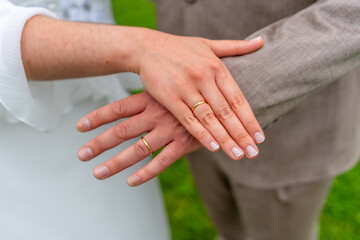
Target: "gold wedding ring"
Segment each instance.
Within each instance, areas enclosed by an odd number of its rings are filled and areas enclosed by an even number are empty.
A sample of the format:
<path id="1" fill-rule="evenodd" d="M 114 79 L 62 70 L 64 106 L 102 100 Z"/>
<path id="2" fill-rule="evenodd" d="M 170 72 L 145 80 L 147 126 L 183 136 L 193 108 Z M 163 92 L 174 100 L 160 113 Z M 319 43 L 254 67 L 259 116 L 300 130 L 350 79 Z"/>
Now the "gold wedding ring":
<path id="1" fill-rule="evenodd" d="M 205 100 L 203 100 L 199 102 L 194 105 L 191 109 L 192 112 L 194 112 L 195 108 L 202 104 L 207 103 Z"/>
<path id="2" fill-rule="evenodd" d="M 141 139 L 144 143 L 148 149 L 151 155 L 153 154 L 153 151 L 150 146 L 147 142 L 144 137 L 141 137 Z"/>

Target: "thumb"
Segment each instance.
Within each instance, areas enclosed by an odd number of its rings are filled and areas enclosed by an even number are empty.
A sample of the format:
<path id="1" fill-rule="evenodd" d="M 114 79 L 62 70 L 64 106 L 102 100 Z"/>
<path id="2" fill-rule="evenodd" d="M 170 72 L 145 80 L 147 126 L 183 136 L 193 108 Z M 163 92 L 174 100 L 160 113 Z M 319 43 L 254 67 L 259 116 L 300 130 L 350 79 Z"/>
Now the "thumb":
<path id="1" fill-rule="evenodd" d="M 263 39 L 260 37 L 259 37 L 249 40 L 208 40 L 208 42 L 209 46 L 214 53 L 219 57 L 233 56 L 238 55 L 242 55 L 254 52 L 255 51 L 262 47 L 263 43 Z"/>

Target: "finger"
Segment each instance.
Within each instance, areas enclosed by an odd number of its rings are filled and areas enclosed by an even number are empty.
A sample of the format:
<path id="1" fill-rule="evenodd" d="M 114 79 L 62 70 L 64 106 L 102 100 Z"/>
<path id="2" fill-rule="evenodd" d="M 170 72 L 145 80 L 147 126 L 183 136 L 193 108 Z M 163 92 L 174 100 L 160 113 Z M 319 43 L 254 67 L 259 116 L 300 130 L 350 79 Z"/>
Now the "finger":
<path id="1" fill-rule="evenodd" d="M 217 141 L 220 145 L 221 149 L 231 158 L 235 160 L 241 159 L 244 155 L 244 153 L 240 146 L 234 141 L 215 115 L 211 107 L 206 103 L 199 105 L 195 108 L 193 112 L 196 117 L 200 122 L 210 133 Z M 193 105 L 200 101 L 196 100 L 188 100 Z M 205 99 L 201 96 L 200 96 L 192 99 Z M 186 98 L 191 99 L 193 96 L 189 96 Z M 191 95 L 196 96 L 196 93 Z"/>
<path id="2" fill-rule="evenodd" d="M 221 73 L 216 78 L 216 82 L 218 87 L 229 104 L 231 108 L 235 113 L 245 128 L 246 130 L 257 144 L 264 142 L 265 138 L 264 133 L 257 120 L 250 106 L 238 85 L 224 64 L 224 70 L 225 74 Z"/>
<path id="3" fill-rule="evenodd" d="M 135 143 L 124 150 L 112 158 L 101 164 L 94 169 L 93 173 L 96 178 L 101 180 L 109 177 L 135 164 L 150 155 L 149 150 L 143 141 L 144 140 L 139 139 Z M 153 151 L 157 151 L 163 146 L 167 144 L 171 141 L 170 133 L 171 129 L 168 130 L 164 128 L 164 129 L 153 131 L 148 134 L 144 137 L 146 141 Z"/>
<path id="4" fill-rule="evenodd" d="M 260 36 L 251 40 L 207 40 L 209 45 L 209 46 L 216 56 L 221 57 L 231 56 L 238 55 L 242 55 L 250 53 L 255 51 L 259 49 L 263 44 L 263 40 Z"/>
<path id="5" fill-rule="evenodd" d="M 256 157 L 259 151 L 255 143 L 252 138 L 244 127 L 242 123 L 237 116 L 233 111 L 224 97 L 215 84 L 213 85 L 209 85 L 205 88 L 201 90 L 201 92 L 215 113 L 213 117 L 218 119 L 225 128 L 223 133 L 221 137 L 226 139 L 224 136 L 230 135 L 231 137 L 237 144 L 241 149 L 245 150 L 246 156 L 251 159 Z M 207 107 L 199 108 L 195 114 L 196 116 L 200 115 L 200 119 L 201 118 L 205 119 L 201 122 L 207 123 L 210 118 L 206 116 L 211 116 L 208 110 L 204 109 Z M 212 134 L 214 132 L 209 130 Z M 215 135 L 214 138 L 218 139 Z M 220 145 L 222 144 L 220 141 Z M 209 123 L 206 124 L 209 125 Z"/>
<path id="6" fill-rule="evenodd" d="M 150 130 L 153 126 L 153 124 L 145 119 L 143 115 L 140 114 L 126 120 L 118 124 L 99 135 L 83 146 L 79 150 L 77 155 L 79 159 L 83 161 L 87 161 L 99 155 L 105 151 L 110 149 L 128 140 L 138 136 Z"/>
<path id="7" fill-rule="evenodd" d="M 85 132 L 96 128 L 102 125 L 118 120 L 122 118 L 129 117 L 141 112 L 145 109 L 147 101 L 146 102 L 147 97 L 147 93 L 142 93 L 134 95 L 128 97 L 111 103 L 88 114 L 79 120 L 76 125 L 77 129 L 81 132 Z"/>
<path id="8" fill-rule="evenodd" d="M 169 104 L 165 106 L 174 116 L 186 129 L 189 133 L 193 136 L 206 148 L 210 151 L 214 152 L 220 149 L 219 144 L 215 139 L 208 131 L 198 120 L 194 115 L 188 106 L 183 102 L 173 99 L 168 99 L 168 103 L 175 103 L 173 104 Z"/>
<path id="9" fill-rule="evenodd" d="M 146 182 L 158 175 L 186 153 L 186 147 L 179 141 L 174 141 L 169 144 L 152 160 L 146 165 L 137 171 L 129 177 L 127 181 L 129 186 L 134 187 Z"/>

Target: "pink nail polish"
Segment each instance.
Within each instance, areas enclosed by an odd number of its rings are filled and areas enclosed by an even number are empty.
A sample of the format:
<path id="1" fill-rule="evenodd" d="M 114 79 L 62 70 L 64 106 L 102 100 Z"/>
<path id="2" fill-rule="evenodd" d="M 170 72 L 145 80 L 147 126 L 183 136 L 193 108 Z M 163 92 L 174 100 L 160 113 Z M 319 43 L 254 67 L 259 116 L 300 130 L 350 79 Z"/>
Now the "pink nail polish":
<path id="1" fill-rule="evenodd" d="M 236 158 L 237 158 L 241 157 L 244 153 L 242 150 L 236 147 L 235 146 L 232 150 L 233 153 Z"/>
<path id="2" fill-rule="evenodd" d="M 219 149 L 219 145 L 215 142 L 213 140 L 210 144 L 210 145 L 212 149 L 213 151 L 214 149 L 214 151 Z"/>
<path id="3" fill-rule="evenodd" d="M 258 132 L 255 133 L 255 138 L 257 142 L 257 143 L 261 143 L 265 141 L 265 137 L 262 133 Z"/>
<path id="4" fill-rule="evenodd" d="M 258 41 L 262 39 L 262 38 L 263 37 L 259 36 L 257 37 L 256 37 L 252 39 L 248 40 L 251 41 Z"/>
<path id="5" fill-rule="evenodd" d="M 251 146 L 247 146 L 246 149 L 246 151 L 249 157 L 251 157 L 251 158 L 256 156 L 258 153 L 258 151 L 254 148 Z"/>

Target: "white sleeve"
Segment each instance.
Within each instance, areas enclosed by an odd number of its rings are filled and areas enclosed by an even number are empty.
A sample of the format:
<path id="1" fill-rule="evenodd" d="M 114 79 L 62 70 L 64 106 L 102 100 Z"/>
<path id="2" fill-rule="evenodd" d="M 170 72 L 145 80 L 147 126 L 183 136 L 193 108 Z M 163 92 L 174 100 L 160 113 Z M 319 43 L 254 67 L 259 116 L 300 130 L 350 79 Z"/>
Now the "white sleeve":
<path id="1" fill-rule="evenodd" d="M 56 107 L 56 102 L 53 93 L 53 85 L 49 83 L 45 83 L 37 84 L 36 88 L 36 94 L 31 88 L 32 83 L 28 83 L 25 73 L 21 56 L 20 42 L 23 28 L 27 20 L 36 15 L 43 15 L 51 17 L 57 17 L 51 12 L 42 8 L 28 8 L 16 6 L 5 0 L 0 0 L 0 103 L 15 117 L 33 127 L 43 130 L 51 130 L 55 128 L 60 120 L 61 112 Z"/>

